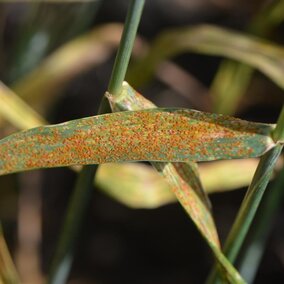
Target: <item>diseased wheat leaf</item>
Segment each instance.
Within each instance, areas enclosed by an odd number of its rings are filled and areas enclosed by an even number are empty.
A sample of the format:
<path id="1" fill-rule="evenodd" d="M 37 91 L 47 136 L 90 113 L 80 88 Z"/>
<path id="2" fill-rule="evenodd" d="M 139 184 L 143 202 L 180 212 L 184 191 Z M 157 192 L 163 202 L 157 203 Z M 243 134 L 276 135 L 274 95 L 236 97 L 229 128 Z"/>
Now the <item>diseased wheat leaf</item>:
<path id="1" fill-rule="evenodd" d="M 257 69 L 266 75 L 280 87 L 284 88 L 283 74 L 284 68 L 284 49 L 283 47 L 259 38 L 230 30 L 210 25 L 203 25 L 199 26 L 174 29 L 162 33 L 154 42 L 149 50 L 148 54 L 130 69 L 127 80 L 135 85 L 144 83 L 151 78 L 156 67 L 161 61 L 185 52 L 193 52 L 211 55 L 222 56 L 245 63 Z"/>
<path id="2" fill-rule="evenodd" d="M 176 201 L 176 197 L 170 191 L 169 185 L 150 167 L 140 164 L 135 163 L 123 164 L 116 164 L 108 163 L 101 166 L 95 178 L 96 185 L 106 193 L 129 207 L 140 208 L 152 208 Z M 256 160 L 234 160 L 222 161 L 201 165 L 200 170 L 201 179 L 204 184 L 207 193 L 218 191 L 226 191 L 248 185 L 253 175 L 256 165 Z M 34 111 L 30 111 L 30 107 L 6 86 L 2 82 L 0 85 L 0 112 L 3 117 L 16 127 L 25 130 L 46 123 L 44 119 Z M 145 100 L 140 99 L 140 103 L 149 102 L 153 107 L 152 103 L 143 98 Z M 142 185 L 147 183 L 147 189 Z M 139 102 L 137 98 L 133 101 Z"/>
<path id="3" fill-rule="evenodd" d="M 212 216 L 210 212 L 204 205 L 201 200 L 193 189 L 183 179 L 176 167 L 171 164 L 167 163 L 158 163 L 154 163 L 154 167 L 160 171 L 164 176 L 167 181 L 171 186 L 172 191 L 175 193 L 179 201 L 190 216 L 193 221 L 212 250 L 221 268 L 224 273 L 222 274 L 228 283 L 245 283 L 241 277 L 237 271 L 232 265 L 226 258 L 223 254 L 220 248 L 218 237 Z"/>
<path id="4" fill-rule="evenodd" d="M 164 109 L 154 109 L 107 114 L 75 120 L 55 125 L 39 127 L 10 135 L 0 141 L 0 173 L 2 174 L 45 167 L 56 167 L 80 164 L 98 164 L 110 162 L 133 161 L 170 161 L 174 162 L 207 161 L 221 159 L 243 158 L 260 156 L 275 145 L 269 135 L 273 127 L 272 125 L 249 122 L 225 116 L 184 109 Z"/>
<path id="5" fill-rule="evenodd" d="M 125 111 L 136 111 L 146 109 L 152 109 L 157 107 L 153 103 L 134 90 L 127 82 L 123 82 L 121 94 L 114 96 L 108 93 L 105 94 L 108 99 L 112 109 L 114 112 Z M 173 165 L 168 164 L 169 167 L 176 167 L 170 172 L 177 171 L 176 175 L 180 176 L 183 182 L 192 188 L 200 198 L 204 205 L 210 209 L 211 205 L 210 201 L 201 184 L 197 168 L 198 168 L 197 164 L 191 161 L 191 162 Z M 154 168 L 156 166 L 153 164 Z M 217 233 L 214 234 L 217 235 Z"/>
<path id="6" fill-rule="evenodd" d="M 238 273 L 235 269 L 226 259 L 220 250 L 220 246 L 217 232 L 211 212 L 208 208 L 209 201 L 204 191 L 198 175 L 197 166 L 194 162 L 186 163 L 170 163 L 152 162 L 153 167 L 157 169 L 164 177 L 170 186 L 171 189 L 194 223 L 211 248 L 221 267 L 225 272 L 224 274 L 227 282 L 232 283 L 242 283 L 243 281 Z M 154 106 L 153 103 L 146 99 L 129 86 L 127 82 L 123 83 L 121 94 L 116 96 L 106 93 L 113 111 L 126 110 L 138 110 L 142 108 L 150 108 Z"/>
<path id="7" fill-rule="evenodd" d="M 191 149 L 193 143 L 198 144 L 208 142 L 210 147 L 219 147 L 223 143 L 235 142 L 238 135 L 242 138 L 233 146 L 238 148 L 237 155 L 258 155 L 273 147 L 274 143 L 269 135 L 274 126 L 247 122 L 232 118 L 182 109 L 151 109 L 142 111 L 117 113 L 77 120 L 53 126 L 40 127 L 12 135 L 0 141 L 0 157 L 2 174 L 10 172 L 42 167 L 60 166 L 70 164 L 104 162 L 113 156 L 117 162 L 124 159 L 133 160 L 127 156 L 132 154 L 132 150 L 141 153 L 141 146 L 153 156 L 157 156 L 153 141 L 163 146 L 159 151 L 159 154 L 168 155 L 167 147 L 173 147 L 173 141 L 178 143 L 174 145 L 176 150 L 172 153 L 180 159 L 181 155 L 180 150 Z M 220 264 L 226 271 L 229 283 L 242 283 L 241 279 L 233 267 L 229 264 L 220 251 L 217 240 L 214 236 L 214 230 L 209 226 L 211 217 L 195 191 L 180 190 L 180 184 L 187 184 L 180 176 L 176 175 L 177 169 L 173 166 L 159 163 L 160 169 L 172 185 L 176 184 L 176 192 L 186 209 L 186 201 L 189 209 L 194 203 L 197 207 L 190 210 L 192 218 L 208 242 Z M 231 153 L 219 152 L 223 155 L 216 158 L 231 158 L 236 156 L 233 148 L 226 148 Z M 257 143 L 259 153 L 251 152 L 248 141 Z M 202 159 L 212 159 L 211 154 L 200 152 L 198 157 L 203 157 Z M 207 219 L 199 220 L 201 214 L 207 215 Z M 190 157 L 184 156 L 182 161 L 191 161 Z M 166 133 L 166 141 L 158 140 Z M 158 134 L 153 138 L 148 132 Z M 135 148 L 128 147 L 134 144 Z M 200 208 L 205 211 L 201 213 Z M 121 154 L 118 150 L 123 150 Z M 199 132 L 195 133 L 198 128 Z"/>
<path id="8" fill-rule="evenodd" d="M 187 163 L 177 163 L 173 164 L 169 163 L 158 163 L 152 162 L 153 167 L 162 173 L 171 186 L 172 191 L 173 191 L 182 205 L 196 224 L 203 234 L 207 234 L 210 239 L 219 247 L 219 241 L 217 232 L 211 213 L 211 204 L 209 199 L 202 186 L 199 176 L 197 164 L 191 161 Z M 144 109 L 152 109 L 157 107 L 153 103 L 134 90 L 127 82 L 123 82 L 121 93 L 116 96 L 106 93 L 106 95 L 113 111 L 136 111 Z M 188 199 L 192 197 L 196 199 L 194 203 L 196 207 L 192 206 L 190 202 L 186 199 L 186 195 L 189 195 Z M 194 211 L 197 206 L 199 212 Z M 204 220 L 206 220 L 206 225 L 203 224 Z"/>

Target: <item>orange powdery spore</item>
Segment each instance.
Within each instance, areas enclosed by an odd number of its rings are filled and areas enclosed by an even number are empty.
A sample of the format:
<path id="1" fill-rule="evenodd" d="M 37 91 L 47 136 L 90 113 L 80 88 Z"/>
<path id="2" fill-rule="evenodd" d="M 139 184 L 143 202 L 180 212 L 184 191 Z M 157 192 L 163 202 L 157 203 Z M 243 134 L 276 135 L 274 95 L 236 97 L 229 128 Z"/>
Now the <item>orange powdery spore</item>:
<path id="1" fill-rule="evenodd" d="M 152 109 L 139 111 L 109 114 L 76 120 L 57 125 L 36 128 L 12 135 L 0 141 L 0 174 L 37 168 L 67 166 L 77 164 L 97 164 L 109 162 L 132 161 L 173 161 L 180 162 L 251 157 L 259 156 L 275 145 L 269 135 L 273 127 L 269 125 L 248 122 L 236 119 L 184 109 Z"/>

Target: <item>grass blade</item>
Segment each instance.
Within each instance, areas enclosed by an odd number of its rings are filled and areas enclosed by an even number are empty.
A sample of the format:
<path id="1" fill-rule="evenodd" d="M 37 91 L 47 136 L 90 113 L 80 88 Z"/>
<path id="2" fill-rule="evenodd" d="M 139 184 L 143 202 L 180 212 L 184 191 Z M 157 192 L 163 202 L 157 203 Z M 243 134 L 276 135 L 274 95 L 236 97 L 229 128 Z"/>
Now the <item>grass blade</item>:
<path id="1" fill-rule="evenodd" d="M 156 208 L 163 205 L 177 201 L 176 197 L 172 192 L 168 183 L 149 166 L 138 163 L 127 163 L 117 164 L 110 163 L 101 165 L 97 173 L 95 182 L 98 187 L 108 195 L 128 206 L 134 208 Z M 235 190 L 244 186 L 248 186 L 252 178 L 258 163 L 258 159 L 245 159 L 241 160 L 233 160 L 213 162 L 206 164 L 201 164 L 199 167 L 200 178 L 207 194 Z"/>
<path id="2" fill-rule="evenodd" d="M 86 208 L 90 201 L 93 191 L 93 183 L 94 175 L 97 166 L 86 166 L 80 173 L 77 180 L 75 185 L 75 189 L 70 197 L 70 201 L 68 205 L 67 214 L 64 221 L 62 232 L 59 239 L 57 249 L 54 257 L 49 275 L 48 283 L 66 283 L 67 278 L 69 273 L 73 258 L 73 254 L 74 246 L 76 242 L 78 237 L 78 233 L 81 229 L 82 223 L 86 213 Z M 86 185 L 90 187 L 91 188 L 86 188 Z"/>
<path id="3" fill-rule="evenodd" d="M 77 75 L 106 60 L 117 46 L 119 43 L 122 31 L 122 25 L 118 24 L 108 24 L 96 28 L 90 32 L 75 39 L 64 45 L 57 50 L 43 61 L 39 66 L 16 82 L 12 87 L 15 92 L 27 102 L 32 105 L 34 105 L 41 109 L 45 107 L 53 101 L 56 95 L 65 85 L 68 82 Z"/>
<path id="4" fill-rule="evenodd" d="M 14 93 L 8 89 L 5 85 L 0 82 L 0 116 L 4 118 L 17 128 L 22 129 L 26 129 L 31 128 L 45 124 L 45 120 L 38 115 L 35 111 L 24 102 Z"/>
<path id="5" fill-rule="evenodd" d="M 101 165 L 95 180 L 96 185 L 106 193 L 125 205 L 136 208 L 151 208 L 160 206 L 167 203 L 176 201 L 175 197 L 170 191 L 168 184 L 163 181 L 155 171 L 148 167 L 132 163 L 130 164 L 107 164 Z M 219 191 L 226 191 L 248 185 L 252 178 L 255 167 L 256 161 L 252 160 L 234 160 L 230 161 L 224 161 L 216 162 L 200 166 L 200 171 L 201 179 L 208 193 Z M 42 125 L 46 124 L 45 120 L 33 110 L 23 101 L 10 89 L 1 83 L 0 94 L 0 112 L 2 116 L 14 126 L 22 130 L 32 128 L 38 125 Z M 147 190 L 141 185 L 147 181 Z M 28 118 L 23 121 L 22 117 Z M 119 185 L 116 180 L 120 180 Z M 8 111 L 1 111 L 3 109 Z"/>
<path id="6" fill-rule="evenodd" d="M 102 189 L 103 192 L 124 204 L 132 208 L 155 208 L 176 201 L 175 195 L 171 192 L 170 187 L 165 181 L 152 167 L 139 163 L 126 163 L 120 164 L 108 163 L 100 167 L 97 173 L 95 182 L 98 187 Z"/>
<path id="7" fill-rule="evenodd" d="M 71 38 L 77 35 L 83 30 L 87 28 L 91 23 L 98 8 L 99 2 L 80 3 L 80 2 L 69 5 L 58 4 L 58 5 L 44 3 L 41 1 L 31 1 L 31 4 L 27 4 L 25 5 L 28 12 L 26 17 L 21 21 L 20 27 L 15 36 L 16 38 L 11 47 L 9 63 L 9 68 L 6 68 L 4 76 L 5 76 L 5 81 L 13 82 L 37 66 L 40 61 L 50 52 L 55 48 Z M 64 17 L 61 16 L 64 10 Z"/>
<path id="8" fill-rule="evenodd" d="M 51 126 L 44 126 L 17 133 L 0 140 L 0 173 L 3 174 L 46 167 L 56 167 L 80 164 L 98 164 L 111 162 L 134 161 L 171 161 L 175 162 L 206 161 L 221 159 L 244 158 L 260 156 L 276 145 L 269 135 L 274 126 L 267 124 L 255 123 L 219 115 L 184 109 L 151 109 L 149 110 L 133 111 L 95 116 L 71 121 Z"/>
<path id="9" fill-rule="evenodd" d="M 226 114 L 230 115 L 234 114 L 238 106 L 238 104 L 243 94 L 244 94 L 248 87 L 254 72 L 253 68 L 244 64 L 228 60 L 224 60 L 221 65 L 213 81 L 210 92 L 213 99 L 213 108 L 214 112 Z M 277 0 L 267 4 L 259 11 L 250 24 L 247 30 L 249 34 L 260 36 L 266 36 L 269 32 L 283 21 L 284 17 L 284 0 Z"/>
<path id="10" fill-rule="evenodd" d="M 156 107 L 153 103 L 145 98 L 140 94 L 135 91 L 127 82 L 124 81 L 122 90 L 118 96 L 114 96 L 107 92 L 106 95 L 114 112 L 125 111 L 135 111 L 145 109 L 151 109 Z M 203 189 L 202 185 L 200 181 L 197 166 L 197 164 L 193 162 L 188 162 L 187 164 L 185 163 L 180 164 L 172 165 L 178 173 L 177 174 L 183 180 L 194 189 L 196 193 L 203 202 L 206 207 L 211 208 L 211 204 L 209 199 L 205 193 Z M 174 171 L 174 169 L 171 170 Z"/>
<path id="11" fill-rule="evenodd" d="M 260 161 L 255 174 L 246 194 L 236 218 L 225 243 L 223 252 L 233 264 L 236 259 L 255 215 L 268 183 L 271 177 L 273 169 L 284 146 L 279 143 L 274 148 L 261 157 Z M 272 134 L 275 140 L 277 141 L 282 139 L 284 134 L 284 106 L 279 116 L 278 122 L 276 127 Z M 214 267 L 208 279 L 207 283 L 219 283 L 217 269 L 217 267 Z"/>
<path id="12" fill-rule="evenodd" d="M 71 267 L 74 252 L 73 251 L 76 240 L 80 233 L 81 225 L 84 219 L 92 191 L 93 180 L 98 167 L 97 165 L 93 165 L 89 166 L 84 166 L 78 177 L 67 211 L 67 216 L 62 230 L 61 237 L 58 244 L 58 249 L 56 252 L 51 272 L 49 276 L 49 283 L 58 284 L 65 283 Z M 144 5 L 144 0 L 132 0 L 129 6 L 122 38 L 116 58 L 108 88 L 110 90 L 115 94 L 119 92 L 123 82 L 127 68 L 141 16 Z M 110 109 L 107 101 L 103 97 L 99 110 L 99 114 L 106 112 Z"/>
<path id="13" fill-rule="evenodd" d="M 18 275 L 15 268 L 11 257 L 6 244 L 3 233 L 2 227 L 0 224 L 0 283 L 6 284 L 7 283 L 12 284 L 16 284 L 20 283 Z"/>
<path id="14" fill-rule="evenodd" d="M 265 245 L 271 232 L 277 212 L 278 212 L 283 201 L 284 193 L 283 189 L 284 185 L 284 168 L 282 168 L 271 186 L 267 191 L 264 197 L 259 209 L 258 208 L 256 219 L 251 228 L 250 237 L 248 241 L 245 245 L 240 256 L 237 261 L 240 268 L 240 271 L 248 283 L 253 283 L 255 277 L 261 260 L 265 249 Z"/>
<path id="15" fill-rule="evenodd" d="M 272 174 L 272 171 L 277 160 L 283 147 L 284 146 L 278 145 L 273 149 L 272 149 L 261 158 L 260 162 L 251 184 L 234 223 L 224 246 L 223 250 L 228 260 L 234 263 L 243 242 L 250 226 L 265 190 L 268 183 Z M 216 266 L 212 271 L 208 279 L 207 283 L 220 283 L 220 279 L 218 279 L 217 270 Z"/>
<path id="16" fill-rule="evenodd" d="M 155 40 L 147 55 L 134 65 L 129 71 L 127 80 L 135 85 L 141 85 L 148 81 L 153 75 L 155 69 L 160 62 L 164 60 L 185 52 L 193 52 L 210 55 L 223 56 L 249 65 L 260 71 L 266 75 L 280 87 L 284 89 L 284 82 L 282 78 L 284 67 L 283 68 L 284 49 L 280 46 L 258 38 L 222 28 L 208 25 L 175 29 L 165 32 Z"/>
<path id="17" fill-rule="evenodd" d="M 244 64 L 232 61 L 227 60 L 222 63 L 217 74 L 214 79 L 210 89 L 210 95 L 212 96 L 213 110 L 214 112 L 231 115 L 235 113 L 242 95 L 246 90 L 249 84 L 254 71 L 251 67 Z"/>
<path id="18" fill-rule="evenodd" d="M 208 208 L 209 202 L 201 184 L 197 170 L 197 166 L 195 163 L 191 162 L 187 164 L 181 163 L 177 163 L 173 164 L 169 163 L 161 163 L 153 162 L 152 164 L 164 177 L 169 184 L 171 189 L 194 223 L 212 250 L 221 267 L 224 271 L 224 278 L 230 283 L 243 283 L 243 281 L 238 273 L 230 263 L 226 259 L 220 250 L 220 246 L 217 232 L 211 212 Z M 122 91 L 119 96 L 113 96 L 108 93 L 106 94 L 114 111 L 125 110 L 135 110 L 154 107 L 154 104 L 143 97 L 133 89 L 125 82 Z"/>

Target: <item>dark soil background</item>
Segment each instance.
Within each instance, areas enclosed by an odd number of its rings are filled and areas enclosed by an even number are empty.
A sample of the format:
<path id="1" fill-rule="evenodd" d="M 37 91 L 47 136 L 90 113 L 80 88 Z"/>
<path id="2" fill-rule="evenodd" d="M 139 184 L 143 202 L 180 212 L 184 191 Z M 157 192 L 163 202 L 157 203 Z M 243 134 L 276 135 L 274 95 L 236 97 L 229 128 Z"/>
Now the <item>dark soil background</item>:
<path id="1" fill-rule="evenodd" d="M 171 204 L 152 210 L 134 210 L 126 207 L 94 189 L 93 195 L 76 249 L 75 259 L 69 283 L 136 284 L 167 284 L 204 283 L 213 261 L 210 251 L 179 204 Z M 210 23 L 239 30 L 244 30 L 260 7 L 267 1 L 199 0 L 147 0 L 139 30 L 139 34 L 149 41 L 153 40 L 163 29 L 183 26 Z M 4 33 L 4 51 L 21 39 L 19 35 L 23 30 L 31 30 L 42 22 L 42 17 L 53 12 L 54 29 L 58 29 L 58 34 L 45 52 L 44 57 L 59 45 L 82 31 L 103 23 L 124 21 L 129 0 L 105 0 L 100 3 L 95 14 L 90 12 L 89 4 L 68 4 L 66 9 L 64 5 L 46 4 L 41 7 L 41 15 L 34 19 L 29 26 L 19 27 L 30 8 L 27 4 L 0 4 L 8 15 Z M 28 191 L 32 196 L 40 187 L 42 207 L 42 238 L 41 249 L 42 269 L 46 274 L 54 250 L 68 200 L 76 178 L 75 174 L 67 169 L 60 168 L 41 171 L 37 174 L 29 174 L 35 181 L 35 188 Z M 54 123 L 95 114 L 98 108 L 100 98 L 106 89 L 114 59 L 114 54 L 109 60 L 78 77 L 65 88 L 64 93 L 54 107 L 48 110 L 48 120 Z M 237 116 L 246 119 L 265 122 L 275 122 L 284 101 L 282 91 L 261 74 L 256 73 L 249 90 L 238 108 Z M 255 283 L 284 283 L 284 241 L 283 218 L 284 213 L 283 208 L 274 219 L 273 226 Z M 210 195 L 213 206 L 213 210 L 222 241 L 228 232 L 244 194 L 244 189 L 232 192 Z M 208 88 L 222 59 L 218 58 L 193 54 L 182 54 L 173 61 L 196 78 L 204 88 Z M 161 106 L 178 106 L 191 107 L 191 103 L 184 97 L 169 91 L 167 86 L 156 79 L 139 91 Z M 1 63 L 2 80 L 8 84 L 30 69 L 32 65 L 18 70 L 14 68 L 21 61 L 15 57 L 12 50 Z M 17 249 L 17 221 L 12 218 L 6 218 L 6 231 L 12 251 Z M 280 25 L 270 36 L 274 41 L 283 42 L 284 26 Z M 66 16 L 66 22 L 71 19 L 70 32 L 61 21 Z M 4 66 L 12 66 L 8 77 L 5 71 Z M 83 15 L 88 19 L 82 24 L 78 19 Z M 25 178 L 23 174 L 19 179 L 20 184 Z"/>

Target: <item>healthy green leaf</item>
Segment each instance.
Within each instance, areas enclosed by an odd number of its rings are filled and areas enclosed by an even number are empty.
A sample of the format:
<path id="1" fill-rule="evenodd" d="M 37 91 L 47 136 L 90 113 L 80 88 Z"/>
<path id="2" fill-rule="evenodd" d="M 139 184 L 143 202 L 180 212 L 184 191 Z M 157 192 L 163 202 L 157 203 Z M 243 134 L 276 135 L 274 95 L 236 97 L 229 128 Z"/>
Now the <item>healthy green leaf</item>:
<path id="1" fill-rule="evenodd" d="M 195 52 L 210 55 L 222 56 L 245 63 L 257 69 L 265 74 L 279 86 L 284 89 L 284 82 L 282 76 L 284 68 L 283 60 L 284 56 L 284 49 L 280 46 L 258 38 L 222 28 L 208 25 L 203 25 L 194 27 L 174 29 L 163 33 L 156 39 L 146 56 L 140 60 L 129 71 L 127 80 L 135 85 L 142 84 L 151 78 L 155 69 L 160 62 L 164 60 L 185 52 Z"/>
<path id="2" fill-rule="evenodd" d="M 240 269 L 241 273 L 248 283 L 253 283 L 266 248 L 266 245 L 271 234 L 272 230 L 275 225 L 275 221 L 280 211 L 284 195 L 284 167 L 277 173 L 277 176 L 273 182 L 267 190 L 266 194 L 265 194 L 258 210 L 257 209 L 257 214 L 249 232 L 248 239 L 245 243 L 238 258 L 238 265 Z"/>

